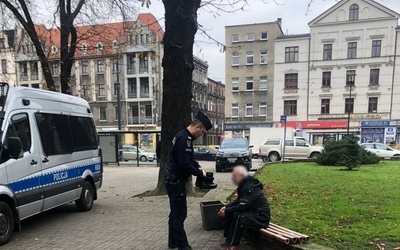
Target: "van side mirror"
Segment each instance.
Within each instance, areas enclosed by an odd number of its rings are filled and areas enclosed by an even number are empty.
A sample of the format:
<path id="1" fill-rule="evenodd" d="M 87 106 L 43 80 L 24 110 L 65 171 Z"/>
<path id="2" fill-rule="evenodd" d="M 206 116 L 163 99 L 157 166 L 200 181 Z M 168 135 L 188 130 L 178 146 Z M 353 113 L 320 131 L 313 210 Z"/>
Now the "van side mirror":
<path id="1" fill-rule="evenodd" d="M 215 149 L 219 149 L 219 146 L 215 146 Z"/>
<path id="2" fill-rule="evenodd" d="M 9 137 L 7 141 L 7 145 L 9 156 L 12 159 L 18 159 L 23 157 L 23 154 L 22 143 L 19 137 Z"/>
<path id="3" fill-rule="evenodd" d="M 253 148 L 255 146 L 253 145 L 249 145 L 249 148 Z"/>

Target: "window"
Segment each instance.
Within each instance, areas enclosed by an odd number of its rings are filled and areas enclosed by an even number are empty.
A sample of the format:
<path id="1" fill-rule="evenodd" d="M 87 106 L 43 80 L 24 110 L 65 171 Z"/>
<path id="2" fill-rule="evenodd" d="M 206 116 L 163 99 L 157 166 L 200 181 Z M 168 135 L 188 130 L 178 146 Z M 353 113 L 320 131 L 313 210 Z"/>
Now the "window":
<path id="1" fill-rule="evenodd" d="M 267 114 L 267 103 L 265 102 L 260 102 L 259 105 L 259 116 L 266 116 Z"/>
<path id="2" fill-rule="evenodd" d="M 376 113 L 378 108 L 378 97 L 371 97 L 369 98 L 368 109 L 368 113 Z"/>
<path id="3" fill-rule="evenodd" d="M 297 46 L 293 47 L 286 47 L 285 50 L 285 61 L 286 63 L 293 62 L 298 62 L 299 58 L 299 47 Z"/>
<path id="4" fill-rule="evenodd" d="M 251 50 L 251 52 L 246 52 L 246 64 L 249 65 L 253 65 L 254 61 L 254 54 Z"/>
<path id="5" fill-rule="evenodd" d="M 69 116 L 69 121 L 72 133 L 73 147 L 73 152 L 94 149 L 98 149 L 98 143 L 96 134 L 96 130 L 93 119 L 88 117 Z"/>
<path id="6" fill-rule="evenodd" d="M 102 52 L 103 50 L 103 45 L 100 41 L 99 43 L 98 41 L 97 46 L 98 51 Z"/>
<path id="7" fill-rule="evenodd" d="M 88 72 L 89 64 L 88 66 L 88 61 L 82 61 L 82 74 L 87 74 Z"/>
<path id="8" fill-rule="evenodd" d="M 253 104 L 246 104 L 246 109 L 245 111 L 246 117 L 252 117 L 253 115 Z"/>
<path id="9" fill-rule="evenodd" d="M 331 87 L 331 72 L 323 72 L 322 75 L 322 87 Z"/>
<path id="10" fill-rule="evenodd" d="M 117 49 L 118 47 L 118 43 L 115 39 L 112 43 L 112 45 L 113 49 Z"/>
<path id="11" fill-rule="evenodd" d="M 115 120 L 116 121 L 118 121 L 118 106 L 114 106 Z"/>
<path id="12" fill-rule="evenodd" d="M 7 69 L 7 61 L 6 59 L 2 59 L 1 62 L 1 66 L 2 74 L 7 74 L 8 70 Z"/>
<path id="13" fill-rule="evenodd" d="M 284 101 L 284 115 L 297 115 L 297 100 L 286 100 L 288 101 Z"/>
<path id="14" fill-rule="evenodd" d="M 106 107 L 100 107 L 99 112 L 99 120 L 104 121 L 108 120 L 107 119 L 106 111 Z"/>
<path id="15" fill-rule="evenodd" d="M 297 73 L 295 74 L 285 74 L 285 89 L 297 89 L 298 87 L 298 75 Z"/>
<path id="16" fill-rule="evenodd" d="M 370 72 L 370 81 L 369 85 L 371 85 L 375 86 L 379 85 L 379 81 L 380 69 L 371 69 Z"/>
<path id="17" fill-rule="evenodd" d="M 88 45 L 85 43 L 82 44 L 82 49 L 83 53 L 87 53 L 88 51 Z"/>
<path id="18" fill-rule="evenodd" d="M 253 77 L 247 77 L 246 80 L 246 90 L 248 91 L 252 91 L 254 86 Z"/>
<path id="19" fill-rule="evenodd" d="M 89 92 L 89 86 L 87 85 L 83 85 L 83 96 L 85 97 L 89 97 L 90 93 Z"/>
<path id="20" fill-rule="evenodd" d="M 236 66 L 239 65 L 239 53 L 237 52 L 233 52 L 232 57 L 232 66 Z"/>
<path id="21" fill-rule="evenodd" d="M 99 95 L 98 93 L 99 97 L 104 97 L 105 95 L 105 85 L 103 84 L 99 84 Z"/>
<path id="22" fill-rule="evenodd" d="M 97 72 L 99 73 L 103 73 L 104 71 L 104 61 L 102 60 L 98 60 L 97 63 Z"/>
<path id="23" fill-rule="evenodd" d="M 52 75 L 54 76 L 58 76 L 60 72 L 59 71 L 59 63 L 57 62 L 53 62 L 52 65 Z"/>
<path id="24" fill-rule="evenodd" d="M 16 114 L 12 116 L 9 124 L 7 129 L 6 138 L 14 137 L 18 137 L 21 140 L 22 146 L 23 151 L 26 152 L 30 150 L 31 146 L 31 136 L 29 119 L 28 115 L 24 113 L 19 113 L 21 114 Z M 7 142 L 7 140 L 5 140 L 5 145 Z"/>
<path id="25" fill-rule="evenodd" d="M 232 91 L 239 91 L 239 78 L 232 78 Z"/>
<path id="26" fill-rule="evenodd" d="M 260 40 L 268 40 L 268 33 L 266 32 L 261 32 L 260 36 Z"/>
<path id="27" fill-rule="evenodd" d="M 267 90 L 268 87 L 267 86 L 268 81 L 267 76 L 260 76 L 260 79 L 259 90 Z"/>
<path id="28" fill-rule="evenodd" d="M 231 113 L 232 111 L 232 117 L 238 117 L 239 115 L 239 108 L 238 104 L 232 104 Z"/>
<path id="29" fill-rule="evenodd" d="M 254 41 L 254 33 L 247 33 L 247 41 Z"/>
<path id="30" fill-rule="evenodd" d="M 376 40 L 372 41 L 372 51 L 371 56 L 374 57 L 380 57 L 381 55 L 381 40 Z"/>
<path id="31" fill-rule="evenodd" d="M 333 45 L 331 44 L 324 44 L 323 51 L 323 60 L 332 60 L 332 51 Z"/>
<path id="32" fill-rule="evenodd" d="M 292 146 L 293 148 L 294 144 L 294 140 L 286 140 L 285 142 L 285 146 Z"/>
<path id="33" fill-rule="evenodd" d="M 356 71 L 354 70 L 347 70 L 346 73 L 346 86 L 355 86 L 355 81 Z"/>
<path id="34" fill-rule="evenodd" d="M 359 6 L 356 4 L 352 4 L 350 7 L 349 15 L 349 19 L 350 21 L 354 21 L 359 19 Z"/>
<path id="35" fill-rule="evenodd" d="M 330 112 L 330 99 L 321 99 L 321 114 L 329 114 Z"/>
<path id="36" fill-rule="evenodd" d="M 119 86 L 118 82 L 114 82 L 113 87 L 114 92 L 113 93 L 115 97 L 117 96 L 118 88 L 118 84 Z"/>
<path id="37" fill-rule="evenodd" d="M 268 52 L 266 51 L 261 51 L 260 54 L 260 64 L 268 64 Z"/>
<path id="38" fill-rule="evenodd" d="M 239 42 L 239 34 L 233 34 L 232 37 L 232 43 Z"/>
<path id="39" fill-rule="evenodd" d="M 354 98 L 345 98 L 345 113 L 353 113 L 354 111 Z"/>
<path id="40" fill-rule="evenodd" d="M 2 49 L 6 48 L 5 38 L 4 40 L 4 38 L 0 38 L 0 49 Z"/>
<path id="41" fill-rule="evenodd" d="M 357 56 L 357 42 L 352 42 L 348 43 L 348 53 L 347 58 L 350 59 L 355 59 Z"/>
<path id="42" fill-rule="evenodd" d="M 296 140 L 296 147 L 306 147 L 309 145 L 304 141 L 300 140 Z"/>
<path id="43" fill-rule="evenodd" d="M 49 156 L 54 155 L 69 154 L 73 152 L 73 147 L 72 134 L 70 128 L 68 115 L 54 114 L 36 113 L 35 115 L 45 155 Z"/>
<path id="44" fill-rule="evenodd" d="M 113 62 L 113 72 L 118 72 L 119 70 L 119 63 L 118 59 L 114 59 Z"/>

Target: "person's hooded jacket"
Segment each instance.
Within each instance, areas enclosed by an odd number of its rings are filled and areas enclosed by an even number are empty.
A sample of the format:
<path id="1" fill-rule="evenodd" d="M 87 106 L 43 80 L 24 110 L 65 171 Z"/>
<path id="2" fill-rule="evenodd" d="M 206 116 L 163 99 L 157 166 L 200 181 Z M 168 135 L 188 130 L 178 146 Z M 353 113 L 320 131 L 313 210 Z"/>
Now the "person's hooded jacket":
<path id="1" fill-rule="evenodd" d="M 226 211 L 227 215 L 231 215 L 236 212 L 243 214 L 243 225 L 247 227 L 260 228 L 267 228 L 270 220 L 270 208 L 267 200 L 264 194 L 263 189 L 263 184 L 257 179 L 253 177 L 248 176 L 240 183 L 237 189 L 237 199 L 231 203 L 226 206 Z"/>

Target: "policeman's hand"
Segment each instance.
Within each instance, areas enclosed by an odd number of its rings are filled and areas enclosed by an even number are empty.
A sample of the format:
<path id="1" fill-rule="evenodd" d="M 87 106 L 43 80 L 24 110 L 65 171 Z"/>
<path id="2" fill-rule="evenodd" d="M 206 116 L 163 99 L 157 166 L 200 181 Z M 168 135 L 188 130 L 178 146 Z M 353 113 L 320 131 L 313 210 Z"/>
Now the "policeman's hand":
<path id="1" fill-rule="evenodd" d="M 207 177 L 205 176 L 207 175 L 205 170 L 201 169 L 202 173 L 203 173 L 203 177 Z"/>

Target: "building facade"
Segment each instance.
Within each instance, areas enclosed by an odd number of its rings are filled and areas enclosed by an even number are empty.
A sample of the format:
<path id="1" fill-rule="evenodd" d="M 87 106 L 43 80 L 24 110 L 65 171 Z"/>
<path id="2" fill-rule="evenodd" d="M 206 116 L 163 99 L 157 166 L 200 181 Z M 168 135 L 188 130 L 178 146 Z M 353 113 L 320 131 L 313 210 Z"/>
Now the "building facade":
<path id="1" fill-rule="evenodd" d="M 208 109 L 207 114 L 211 121 L 214 127 L 205 134 L 206 140 L 206 144 L 211 145 L 219 145 L 223 136 L 224 132 L 223 127 L 225 119 L 225 86 L 222 82 L 218 81 L 208 78 L 207 99 L 207 107 Z"/>
<path id="2" fill-rule="evenodd" d="M 4 31 L 0 31 L 0 62 L 1 66 L 0 73 L 0 82 L 5 82 L 11 85 L 16 85 L 16 78 L 15 67 L 14 48 L 15 30 L 2 30 Z"/>
<path id="3" fill-rule="evenodd" d="M 226 117 L 225 130 L 232 130 L 239 134 L 248 135 L 250 126 L 271 126 L 273 118 L 274 70 L 274 41 L 277 37 L 282 35 L 281 25 L 281 18 L 275 22 L 229 26 L 225 26 L 225 43 L 227 47 L 225 64 L 226 72 L 226 102 L 225 111 Z"/>
<path id="4" fill-rule="evenodd" d="M 315 127 L 308 130 L 307 135 L 311 142 L 318 144 L 322 144 L 331 139 L 340 139 L 347 135 L 347 126 L 353 134 L 358 134 L 361 122 L 367 120 L 392 120 L 400 118 L 400 114 L 395 107 L 399 107 L 400 88 L 396 84 L 399 77 L 397 59 L 399 50 L 398 33 L 398 24 L 399 14 L 372 0 L 342 0 L 313 20 L 309 24 L 311 34 L 281 36 L 276 40 L 275 61 L 274 121 L 279 121 L 281 115 L 287 115 L 288 121 L 298 123 L 298 128 L 304 130 L 301 123 L 313 123 Z M 346 122 L 350 115 L 350 125 Z M 329 128 L 325 128 L 324 124 L 330 124 Z"/>

